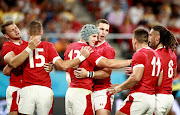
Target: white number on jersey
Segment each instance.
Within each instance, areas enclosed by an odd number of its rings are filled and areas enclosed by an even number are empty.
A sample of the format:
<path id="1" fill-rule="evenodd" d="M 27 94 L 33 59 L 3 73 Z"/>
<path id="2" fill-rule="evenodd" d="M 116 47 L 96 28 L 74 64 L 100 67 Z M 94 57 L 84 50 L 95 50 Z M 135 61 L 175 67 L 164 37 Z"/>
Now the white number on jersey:
<path id="1" fill-rule="evenodd" d="M 158 66 L 158 70 L 156 76 L 159 76 L 161 65 L 160 59 L 158 58 L 156 63 L 156 57 L 153 57 L 152 61 L 151 62 L 152 66 L 153 64 L 152 76 L 155 76 L 155 72 L 156 64 Z"/>
<path id="2" fill-rule="evenodd" d="M 68 55 L 68 56 L 70 59 L 71 60 L 80 56 L 81 55 L 79 50 L 71 50 Z M 72 68 L 78 68 L 80 66 L 78 65 L 74 67 Z M 76 54 L 76 57 L 73 58 L 73 54 Z"/>
<path id="3" fill-rule="evenodd" d="M 36 62 L 35 67 L 42 67 L 45 63 L 45 57 L 43 55 L 39 55 L 39 52 L 43 52 L 45 50 L 42 48 L 36 48 L 35 51 L 35 59 L 40 59 L 41 61 L 41 63 L 37 63 Z M 34 68 L 34 62 L 33 55 L 33 51 L 31 51 L 29 55 L 30 68 Z"/>
<path id="4" fill-rule="evenodd" d="M 169 66 L 168 71 L 168 77 L 171 78 L 172 78 L 173 74 L 173 67 L 172 69 L 173 65 L 174 65 L 172 60 L 170 60 L 168 64 L 168 68 Z"/>

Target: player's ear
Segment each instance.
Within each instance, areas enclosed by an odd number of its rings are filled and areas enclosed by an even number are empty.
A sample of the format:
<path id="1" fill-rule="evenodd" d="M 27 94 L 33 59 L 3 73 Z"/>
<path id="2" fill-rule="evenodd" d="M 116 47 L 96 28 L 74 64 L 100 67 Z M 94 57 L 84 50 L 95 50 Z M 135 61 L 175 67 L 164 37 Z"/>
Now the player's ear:
<path id="1" fill-rule="evenodd" d="M 4 34 L 4 37 L 9 39 L 9 38 L 8 34 Z"/>
<path id="2" fill-rule="evenodd" d="M 157 35 L 156 38 L 156 39 L 159 43 L 160 39 L 160 35 Z"/>
<path id="3" fill-rule="evenodd" d="M 136 44 L 138 42 L 137 39 L 134 39 L 134 43 Z"/>

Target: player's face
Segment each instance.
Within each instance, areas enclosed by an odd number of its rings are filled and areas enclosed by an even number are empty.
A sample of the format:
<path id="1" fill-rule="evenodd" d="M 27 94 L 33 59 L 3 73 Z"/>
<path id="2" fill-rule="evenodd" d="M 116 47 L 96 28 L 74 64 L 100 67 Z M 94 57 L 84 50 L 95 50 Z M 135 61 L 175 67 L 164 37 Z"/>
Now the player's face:
<path id="1" fill-rule="evenodd" d="M 157 45 L 159 42 L 157 39 L 158 34 L 159 35 L 157 31 L 155 31 L 152 29 L 151 28 L 149 35 L 149 40 L 148 38 L 149 42 L 149 46 L 154 49 L 158 48 L 157 47 Z"/>
<path id="2" fill-rule="evenodd" d="M 133 34 L 132 40 L 133 50 L 136 51 L 136 44 L 135 39 Z"/>
<path id="3" fill-rule="evenodd" d="M 99 33 L 98 41 L 100 42 L 104 41 L 109 32 L 109 25 L 104 23 L 100 23 L 98 27 Z"/>
<path id="4" fill-rule="evenodd" d="M 89 38 L 89 45 L 93 47 L 94 46 L 95 46 L 98 36 L 98 34 L 92 34 Z"/>
<path id="5" fill-rule="evenodd" d="M 6 30 L 6 34 L 9 39 L 17 40 L 21 38 L 20 30 L 18 28 L 15 24 L 12 24 L 10 25 L 5 28 Z"/>

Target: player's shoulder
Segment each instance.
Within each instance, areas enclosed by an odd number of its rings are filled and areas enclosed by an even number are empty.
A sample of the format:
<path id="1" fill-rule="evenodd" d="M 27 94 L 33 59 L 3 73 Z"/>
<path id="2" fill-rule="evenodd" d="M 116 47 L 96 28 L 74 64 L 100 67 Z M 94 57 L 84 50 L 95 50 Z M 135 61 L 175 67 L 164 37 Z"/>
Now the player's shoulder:
<path id="1" fill-rule="evenodd" d="M 5 41 L 3 45 L 3 46 L 7 46 L 12 45 L 12 42 L 8 41 Z"/>
<path id="2" fill-rule="evenodd" d="M 106 40 L 104 44 L 106 47 L 107 48 L 109 48 L 114 50 L 114 49 Z"/>
<path id="3" fill-rule="evenodd" d="M 2 49 L 1 50 L 13 49 L 14 48 L 14 44 L 13 43 L 9 41 L 5 41 L 3 45 L 2 44 Z"/>
<path id="4" fill-rule="evenodd" d="M 137 58 L 142 57 L 142 58 L 145 57 L 147 55 L 147 51 L 150 49 L 143 48 L 141 49 L 136 51 L 133 55 L 134 58 L 139 57 Z"/>

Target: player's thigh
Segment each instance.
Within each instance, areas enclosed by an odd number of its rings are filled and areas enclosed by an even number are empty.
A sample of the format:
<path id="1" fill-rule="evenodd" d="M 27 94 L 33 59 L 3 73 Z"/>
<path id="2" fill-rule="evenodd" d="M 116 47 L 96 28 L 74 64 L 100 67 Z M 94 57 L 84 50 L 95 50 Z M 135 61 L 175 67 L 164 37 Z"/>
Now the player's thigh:
<path id="1" fill-rule="evenodd" d="M 129 95 L 128 96 L 120 106 L 120 110 L 119 111 L 123 113 L 128 114 L 136 115 L 137 113 L 140 114 L 152 114 L 155 108 L 155 95 L 150 95 L 142 93 L 133 93 Z"/>
<path id="2" fill-rule="evenodd" d="M 69 88 L 68 90 L 71 92 L 69 96 L 68 103 L 72 104 L 71 105 L 73 115 L 93 115 L 94 113 L 92 103 L 92 92 L 89 90 L 81 88 Z"/>
<path id="3" fill-rule="evenodd" d="M 108 95 L 107 93 L 107 89 L 102 89 L 104 90 L 94 91 L 93 94 L 95 109 L 95 111 L 102 109 L 104 109 L 110 111 L 111 111 L 114 99 L 114 95 Z"/>
<path id="4" fill-rule="evenodd" d="M 158 115 L 162 115 L 167 114 L 170 110 L 172 106 L 174 99 L 173 95 L 169 94 L 170 95 L 164 94 L 156 94 L 156 99 L 155 114 Z"/>
<path id="5" fill-rule="evenodd" d="M 48 87 L 44 86 L 37 86 L 36 91 L 38 92 L 35 92 L 39 95 L 38 96 L 36 99 L 36 103 L 37 111 L 38 115 L 48 115 L 52 106 L 53 102 L 53 99 L 54 95 L 52 89 Z"/>
<path id="6" fill-rule="evenodd" d="M 95 111 L 96 115 L 110 115 L 111 113 L 112 112 L 106 109 L 99 109 Z"/>
<path id="7" fill-rule="evenodd" d="M 33 86 L 28 86 L 26 87 L 25 87 L 20 90 L 20 99 L 18 107 L 19 113 L 26 114 L 30 114 L 30 115 L 34 113 L 35 109 L 35 105 L 36 91 L 35 91 Z"/>
<path id="8" fill-rule="evenodd" d="M 145 115 L 149 115 L 153 114 L 153 113 L 155 109 L 155 95 L 151 95 L 144 93 L 133 93 L 132 95 L 134 98 L 134 103 L 132 103 L 131 110 L 131 114 L 134 115 L 138 113 Z"/>
<path id="9" fill-rule="evenodd" d="M 18 90 L 19 90 L 21 89 L 13 86 L 8 86 L 7 90 L 6 91 L 6 98 L 8 111 L 11 112 L 16 111 L 18 108 L 18 104 L 19 94 Z"/>
<path id="10" fill-rule="evenodd" d="M 73 98 L 71 94 L 71 88 L 68 88 L 67 92 L 66 90 L 65 101 L 65 107 L 66 115 L 72 115 L 73 113 L 72 108 L 71 99 Z"/>

